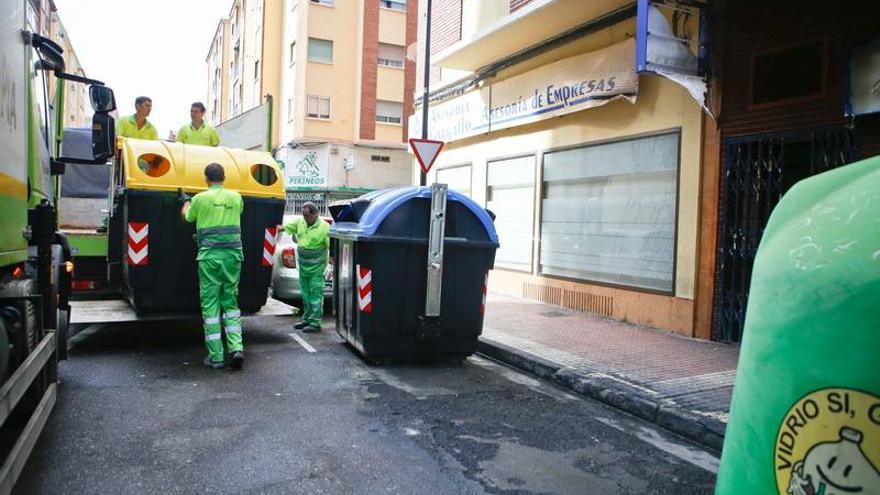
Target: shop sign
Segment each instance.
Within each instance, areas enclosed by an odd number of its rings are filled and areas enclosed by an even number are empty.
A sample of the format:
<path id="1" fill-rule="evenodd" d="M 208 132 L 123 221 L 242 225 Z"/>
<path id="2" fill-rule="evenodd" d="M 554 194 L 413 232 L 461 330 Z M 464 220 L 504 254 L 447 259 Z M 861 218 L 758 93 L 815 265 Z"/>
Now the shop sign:
<path id="1" fill-rule="evenodd" d="M 329 148 L 287 148 L 284 171 L 285 177 L 285 186 L 289 188 L 303 188 L 324 189 L 328 188 Z"/>

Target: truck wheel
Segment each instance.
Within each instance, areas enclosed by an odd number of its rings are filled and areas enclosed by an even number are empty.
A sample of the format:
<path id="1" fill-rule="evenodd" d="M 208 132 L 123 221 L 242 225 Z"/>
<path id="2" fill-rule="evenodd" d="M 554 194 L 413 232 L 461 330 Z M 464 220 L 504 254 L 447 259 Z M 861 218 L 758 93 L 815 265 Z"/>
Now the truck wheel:
<path id="1" fill-rule="evenodd" d="M 58 360 L 66 360 L 68 357 L 68 349 L 67 347 L 70 335 L 70 309 L 59 309 L 57 313 L 57 350 Z"/>
<path id="2" fill-rule="evenodd" d="M 21 318 L 13 323 L 12 342 L 8 372 L 12 373 L 22 364 L 38 345 L 43 336 L 43 332 L 37 325 L 37 308 L 30 300 L 24 300 L 17 304 Z M 21 399 L 16 409 L 27 417 L 41 400 L 45 389 L 54 374 L 54 363 L 47 365 L 43 372 L 37 375 L 26 393 Z M 34 295 L 35 282 L 29 279 L 15 280 L 7 284 L 3 291 L 3 295 L 7 297 L 21 297 Z"/>

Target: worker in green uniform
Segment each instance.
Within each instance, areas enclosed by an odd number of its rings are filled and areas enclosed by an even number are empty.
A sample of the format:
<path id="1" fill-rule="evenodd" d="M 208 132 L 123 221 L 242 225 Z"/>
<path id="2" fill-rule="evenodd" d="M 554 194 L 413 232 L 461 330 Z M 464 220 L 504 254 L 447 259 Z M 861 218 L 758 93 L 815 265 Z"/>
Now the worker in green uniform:
<path id="1" fill-rule="evenodd" d="M 295 238 L 297 245 L 297 265 L 304 309 L 302 322 L 296 324 L 293 328 L 300 329 L 307 333 L 316 333 L 321 331 L 323 313 L 324 291 L 324 282 L 328 266 L 329 235 L 330 227 L 328 223 L 319 217 L 317 208 L 312 202 L 306 202 L 302 207 L 302 218 L 284 226 L 286 232 Z"/>
<path id="2" fill-rule="evenodd" d="M 177 137 L 177 142 L 209 146 L 218 146 L 220 143 L 220 139 L 216 129 L 204 121 L 204 116 L 206 109 L 203 103 L 199 102 L 194 102 L 190 108 L 191 123 L 183 126 L 178 130 Z"/>
<path id="3" fill-rule="evenodd" d="M 221 164 L 211 163 L 205 167 L 205 177 L 209 189 L 194 196 L 191 201 L 184 202 L 182 212 L 187 222 L 196 222 L 198 246 L 198 268 L 202 314 L 204 322 L 205 339 L 208 355 L 204 361 L 206 367 L 218 369 L 225 367 L 223 344 L 221 338 L 221 316 L 233 368 L 241 369 L 244 361 L 241 320 L 237 300 L 243 255 L 240 228 L 240 219 L 243 209 L 243 201 L 240 193 L 223 188 L 225 173 Z"/>
<path id="4" fill-rule="evenodd" d="M 158 140 L 158 134 L 156 129 L 147 119 L 151 112 L 152 104 L 151 98 L 144 96 L 136 97 L 135 103 L 136 113 L 130 116 L 121 118 L 117 121 L 116 132 L 116 136 L 123 137 L 148 140 Z"/>

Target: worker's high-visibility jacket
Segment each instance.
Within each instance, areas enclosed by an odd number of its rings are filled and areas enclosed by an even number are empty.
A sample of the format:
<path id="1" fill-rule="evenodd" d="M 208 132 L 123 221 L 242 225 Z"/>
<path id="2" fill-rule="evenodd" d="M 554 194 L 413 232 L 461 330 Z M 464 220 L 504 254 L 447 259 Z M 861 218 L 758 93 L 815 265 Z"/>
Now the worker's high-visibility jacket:
<path id="1" fill-rule="evenodd" d="M 120 137 L 124 137 L 148 140 L 158 140 L 158 134 L 156 129 L 147 119 L 142 127 L 138 128 L 135 115 L 121 118 L 117 121 L 116 130 L 116 135 Z"/>
<path id="2" fill-rule="evenodd" d="M 191 124 L 184 125 L 178 130 L 177 137 L 177 142 L 188 144 L 194 144 L 208 146 L 218 146 L 220 143 L 220 138 L 215 128 L 204 122 L 201 127 L 196 128 Z"/>
<path id="3" fill-rule="evenodd" d="M 330 227 L 328 223 L 319 217 L 312 225 L 308 225 L 304 218 L 300 218 L 284 226 L 287 233 L 296 236 L 297 250 L 297 265 L 300 272 L 309 271 L 319 274 L 323 272 L 327 262 L 329 245 L 329 233 Z"/>
<path id="4" fill-rule="evenodd" d="M 197 260 L 227 258 L 231 255 L 239 260 L 243 259 L 240 229 L 240 219 L 243 209 L 243 201 L 241 196 L 238 192 L 225 189 L 221 186 L 215 185 L 205 191 L 194 196 L 186 215 L 187 222 L 196 222 L 197 237 L 199 249 Z"/>

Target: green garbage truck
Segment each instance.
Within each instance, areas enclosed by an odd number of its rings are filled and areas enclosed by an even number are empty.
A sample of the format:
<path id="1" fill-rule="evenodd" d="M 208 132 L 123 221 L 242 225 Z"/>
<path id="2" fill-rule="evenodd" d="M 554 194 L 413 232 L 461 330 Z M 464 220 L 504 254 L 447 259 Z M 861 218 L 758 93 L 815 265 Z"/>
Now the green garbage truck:
<path id="1" fill-rule="evenodd" d="M 69 316 L 70 274 L 73 270 L 68 242 L 57 228 L 57 177 L 64 172 L 65 163 L 101 163 L 111 156 L 114 139 L 114 124 L 109 112 L 115 109 L 114 93 L 99 81 L 65 73 L 63 50 L 55 42 L 27 30 L 26 0 L 0 0 L 0 159 L 0 457 L 0 493 L 10 493 L 55 403 L 57 361 L 65 357 L 66 343 L 60 339 Z M 93 109 L 91 156 L 86 159 L 68 160 L 60 155 L 62 134 L 60 125 L 66 84 L 87 84 Z M 49 102 L 49 74 L 53 74 L 54 94 Z"/>
<path id="2" fill-rule="evenodd" d="M 759 247 L 753 271 L 742 348 L 716 490 L 717 495 L 771 494 L 788 495 L 880 495 L 880 157 L 870 158 L 799 182 L 785 195 L 772 214 Z"/>

